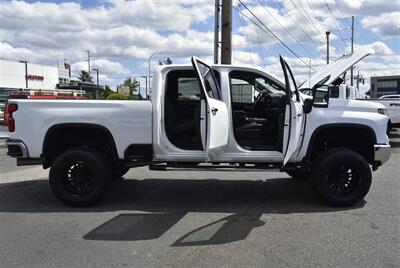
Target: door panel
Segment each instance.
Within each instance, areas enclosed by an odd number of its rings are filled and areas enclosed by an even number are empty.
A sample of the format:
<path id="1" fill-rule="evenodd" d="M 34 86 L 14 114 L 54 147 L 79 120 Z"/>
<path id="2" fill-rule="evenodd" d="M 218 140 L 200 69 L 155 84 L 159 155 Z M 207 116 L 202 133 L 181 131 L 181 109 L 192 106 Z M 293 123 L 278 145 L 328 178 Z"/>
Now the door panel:
<path id="1" fill-rule="evenodd" d="M 218 156 L 228 143 L 229 121 L 228 111 L 225 103 L 221 99 L 219 85 L 210 66 L 209 66 L 197 58 L 192 56 L 192 63 L 194 68 L 197 73 L 204 96 L 205 101 L 202 102 L 201 109 L 202 121 L 206 120 L 206 122 L 201 124 L 201 137 L 205 152 L 206 161 L 212 161 L 218 158 Z"/>
<path id="2" fill-rule="evenodd" d="M 286 63 L 281 56 L 280 59 L 281 65 L 284 73 L 286 89 L 290 97 L 291 96 L 289 105 L 290 109 L 289 117 L 290 117 L 288 129 L 287 142 L 286 151 L 284 160 L 283 165 L 286 165 L 292 156 L 300 149 L 302 138 L 305 120 L 305 115 L 303 111 L 303 103 L 301 99 L 292 73 L 287 63 Z"/>

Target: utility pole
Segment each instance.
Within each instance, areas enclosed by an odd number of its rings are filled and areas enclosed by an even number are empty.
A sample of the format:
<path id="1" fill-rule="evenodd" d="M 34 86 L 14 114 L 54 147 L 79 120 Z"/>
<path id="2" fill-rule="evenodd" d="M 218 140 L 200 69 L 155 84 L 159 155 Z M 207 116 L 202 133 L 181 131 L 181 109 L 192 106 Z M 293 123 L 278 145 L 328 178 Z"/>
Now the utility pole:
<path id="1" fill-rule="evenodd" d="M 90 64 L 90 52 L 91 51 L 87 50 L 88 60 L 87 58 L 88 64 L 88 70 L 89 80 L 90 78 L 91 71 Z"/>
<path id="2" fill-rule="evenodd" d="M 352 21 L 351 28 L 352 28 L 351 41 L 351 53 L 353 56 L 354 48 L 354 16 L 351 17 Z M 353 65 L 351 68 L 351 86 L 353 86 Z"/>
<path id="3" fill-rule="evenodd" d="M 224 64 L 231 64 L 232 56 L 232 45 L 231 47 L 232 39 L 232 0 L 222 0 L 222 15 L 221 17 L 222 21 L 221 42 L 221 63 Z"/>
<path id="4" fill-rule="evenodd" d="M 329 41 L 329 39 L 330 31 L 326 31 L 327 46 L 327 53 L 326 51 L 327 57 L 327 64 L 329 64 L 329 44 L 330 46 Z"/>
<path id="5" fill-rule="evenodd" d="M 357 75 L 357 89 L 359 90 L 360 75 L 360 70 L 358 70 Z"/>
<path id="6" fill-rule="evenodd" d="M 220 14 L 220 0 L 215 0 L 215 12 L 214 31 L 214 64 L 218 64 L 219 60 L 219 38 L 220 18 L 219 20 Z"/>
<path id="7" fill-rule="evenodd" d="M 99 72 L 98 68 L 94 68 L 93 71 L 96 71 L 96 81 L 97 85 L 96 92 L 96 99 L 99 99 L 99 86 L 98 88 L 99 84 Z"/>

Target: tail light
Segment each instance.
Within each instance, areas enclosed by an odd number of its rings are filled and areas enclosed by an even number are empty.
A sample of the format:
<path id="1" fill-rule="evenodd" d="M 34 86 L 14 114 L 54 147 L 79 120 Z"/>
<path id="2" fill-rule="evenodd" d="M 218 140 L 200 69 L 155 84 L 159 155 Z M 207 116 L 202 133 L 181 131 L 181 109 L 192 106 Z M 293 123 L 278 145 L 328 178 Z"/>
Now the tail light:
<path id="1" fill-rule="evenodd" d="M 5 117 L 7 124 L 9 133 L 10 132 L 14 132 L 15 130 L 15 122 L 12 116 L 13 112 L 17 111 L 18 109 L 18 105 L 13 103 L 8 103 L 5 109 Z"/>

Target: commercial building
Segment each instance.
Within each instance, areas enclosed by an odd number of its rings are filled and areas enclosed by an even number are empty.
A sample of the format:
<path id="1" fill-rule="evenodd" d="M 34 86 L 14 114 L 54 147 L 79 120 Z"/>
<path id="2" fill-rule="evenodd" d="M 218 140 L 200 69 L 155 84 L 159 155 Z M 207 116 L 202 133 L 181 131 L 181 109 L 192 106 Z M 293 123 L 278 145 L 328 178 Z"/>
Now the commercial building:
<path id="1" fill-rule="evenodd" d="M 6 100 L 11 92 L 19 92 L 30 95 L 44 92 L 48 95 L 52 90 L 56 96 L 58 91 L 63 91 L 64 94 L 68 90 L 72 92 L 79 90 L 79 95 L 82 95 L 82 91 L 90 98 L 98 98 L 104 87 L 90 83 L 80 83 L 82 82 L 71 81 L 71 66 L 65 61 L 59 61 L 55 66 L 31 63 L 26 61 L 20 61 L 0 59 L 0 103 Z"/>
<path id="2" fill-rule="evenodd" d="M 378 98 L 384 95 L 400 94 L 400 75 L 397 75 L 393 76 L 379 76 L 371 77 L 371 98 Z"/>
<path id="3" fill-rule="evenodd" d="M 55 90 L 60 82 L 64 82 L 68 83 L 70 80 L 70 66 L 66 63 L 59 63 L 58 66 L 54 65 L 54 66 L 31 63 L 24 61 L 17 61 L 2 59 L 0 59 L 0 101 L 6 99 L 10 92 L 17 91 L 47 90 Z"/>

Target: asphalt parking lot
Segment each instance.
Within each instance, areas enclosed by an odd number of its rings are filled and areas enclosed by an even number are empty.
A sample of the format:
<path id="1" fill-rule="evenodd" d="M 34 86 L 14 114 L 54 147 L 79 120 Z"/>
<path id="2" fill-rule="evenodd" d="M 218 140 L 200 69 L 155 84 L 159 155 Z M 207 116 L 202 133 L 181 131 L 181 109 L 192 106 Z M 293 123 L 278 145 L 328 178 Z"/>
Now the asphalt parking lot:
<path id="1" fill-rule="evenodd" d="M 400 267 L 400 128 L 390 133 L 393 147 L 391 160 L 373 174 L 373 185 L 364 202 L 355 207 L 347 208 L 332 208 L 324 204 L 306 181 L 295 181 L 283 173 L 237 172 L 156 172 L 141 168 L 131 170 L 122 181 L 113 184 L 107 197 L 97 206 L 89 208 L 70 208 L 59 202 L 50 192 L 47 179 L 48 171 L 37 167 L 16 168 L 14 160 L 7 157 L 4 147 L 0 149 L 0 267 L 108 267 L 117 266 L 140 267 Z"/>

